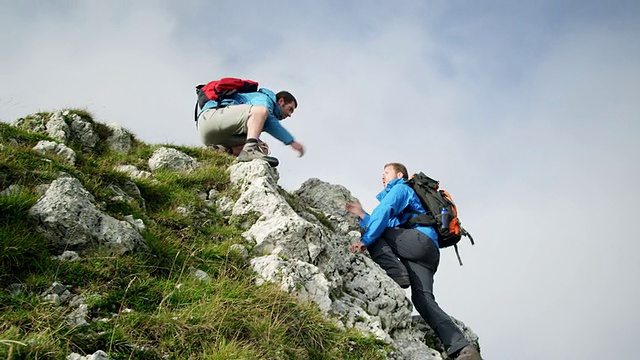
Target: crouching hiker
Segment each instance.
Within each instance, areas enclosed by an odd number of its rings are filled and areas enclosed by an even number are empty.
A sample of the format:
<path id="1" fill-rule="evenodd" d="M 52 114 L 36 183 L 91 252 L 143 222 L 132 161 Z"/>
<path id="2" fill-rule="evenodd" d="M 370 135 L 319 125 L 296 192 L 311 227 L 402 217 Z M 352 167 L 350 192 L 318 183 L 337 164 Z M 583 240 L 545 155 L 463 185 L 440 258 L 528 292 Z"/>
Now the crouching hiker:
<path id="1" fill-rule="evenodd" d="M 409 218 L 425 211 L 415 191 L 406 184 L 408 173 L 404 165 L 397 163 L 386 164 L 382 176 L 383 190 L 376 196 L 380 203 L 370 215 L 364 211 L 360 202 L 346 204 L 347 211 L 359 217 L 361 226 L 366 229 L 360 241 L 350 245 L 350 252 L 361 253 L 367 250 L 375 262 L 395 281 L 403 288 L 411 286 L 412 300 L 414 306 L 421 316 L 434 331 L 444 345 L 449 357 L 458 360 L 481 360 L 480 355 L 476 348 L 465 339 L 461 331 L 452 320 L 438 305 L 433 294 L 433 282 L 440 260 L 437 231 L 431 227 L 417 225 L 412 228 L 400 228 Z"/>
<path id="2" fill-rule="evenodd" d="M 302 156 L 304 155 L 304 147 L 294 139 L 287 129 L 279 123 L 292 115 L 298 104 L 293 95 L 286 91 L 282 91 L 277 94 L 266 88 L 260 88 L 257 92 L 237 93 L 220 101 L 210 100 L 203 106 L 197 121 L 198 128 L 201 140 L 205 145 L 222 149 L 238 149 L 242 147 L 238 154 L 237 160 L 242 162 L 257 159 L 265 160 L 272 166 L 276 166 L 280 163 L 276 158 L 262 152 L 259 143 L 259 137 L 263 131 L 268 133 L 285 144 L 290 146 Z"/>

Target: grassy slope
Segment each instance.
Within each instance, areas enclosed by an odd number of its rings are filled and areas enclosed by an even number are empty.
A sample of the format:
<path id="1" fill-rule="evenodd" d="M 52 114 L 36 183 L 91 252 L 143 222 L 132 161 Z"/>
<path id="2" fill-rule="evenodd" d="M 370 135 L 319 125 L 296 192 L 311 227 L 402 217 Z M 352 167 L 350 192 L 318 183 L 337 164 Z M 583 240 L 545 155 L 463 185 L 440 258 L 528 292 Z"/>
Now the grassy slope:
<path id="1" fill-rule="evenodd" d="M 197 194 L 209 188 L 233 196 L 226 171 L 232 158 L 200 148 L 176 147 L 206 165 L 187 176 L 164 171 L 154 174 L 157 181 L 133 180 L 139 188 L 145 201 L 113 201 L 108 185 L 120 186 L 131 179 L 112 169 L 117 165 L 130 164 L 147 171 L 147 160 L 156 147 L 136 141 L 131 152 L 126 155 L 112 153 L 101 143 L 93 151 L 84 151 L 78 146 L 71 144 L 77 155 L 76 167 L 69 167 L 52 158 L 46 158 L 30 149 L 46 135 L 25 132 L 15 127 L 0 123 L 0 190 L 14 184 L 23 185 L 22 191 L 8 196 L 0 196 L 0 358 L 17 359 L 64 359 L 71 351 L 83 354 L 104 350 L 114 359 L 382 359 L 383 344 L 353 331 L 343 331 L 325 320 L 314 306 L 302 303 L 271 285 L 255 286 L 253 273 L 245 260 L 228 248 L 232 243 L 246 244 L 237 225 L 245 219 L 226 219 L 207 207 Z M 53 253 L 27 216 L 28 209 L 39 199 L 34 186 L 51 182 L 62 171 L 77 177 L 110 215 L 120 219 L 129 214 L 144 220 L 147 229 L 144 235 L 151 253 L 119 256 L 97 253 L 75 262 L 64 262 L 51 259 Z M 64 320 L 71 308 L 57 306 L 44 300 L 40 294 L 54 281 L 73 286 L 73 292 L 82 296 L 89 308 L 90 326 L 72 327 Z M 210 274 L 210 281 L 198 281 L 190 273 L 192 268 L 200 269 Z M 5 290 L 13 283 L 21 283 L 25 290 L 15 297 Z M 174 210 L 179 206 L 190 208 L 191 215 L 184 217 Z M 95 123 L 102 137 L 110 132 L 104 125 Z M 73 110 L 82 116 L 89 117 L 85 112 Z"/>

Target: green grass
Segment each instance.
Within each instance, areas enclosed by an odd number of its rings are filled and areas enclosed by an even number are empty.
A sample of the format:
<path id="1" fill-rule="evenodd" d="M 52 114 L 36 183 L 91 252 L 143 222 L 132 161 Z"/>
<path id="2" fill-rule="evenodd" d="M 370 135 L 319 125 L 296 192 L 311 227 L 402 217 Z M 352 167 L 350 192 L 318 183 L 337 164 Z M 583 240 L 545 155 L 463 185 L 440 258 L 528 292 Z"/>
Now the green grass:
<path id="1" fill-rule="evenodd" d="M 147 160 L 158 146 L 151 146 L 135 140 L 131 152 L 127 154 L 112 153 L 106 148 L 90 150 L 71 145 L 77 156 L 76 167 L 67 166 L 30 150 L 39 140 L 48 139 L 46 135 L 27 132 L 15 127 L 0 123 L 0 190 L 17 183 L 22 190 L 0 198 L 0 359 L 64 359 L 71 351 L 86 355 L 101 349 L 116 359 L 384 359 L 385 344 L 352 330 L 343 330 L 326 321 L 314 305 L 302 302 L 271 284 L 255 285 L 255 276 L 245 259 L 229 248 L 233 243 L 248 246 L 242 235 L 244 223 L 256 219 L 227 219 L 203 202 L 199 194 L 213 188 L 225 195 L 237 198 L 237 190 L 230 188 L 226 170 L 233 158 L 201 148 L 175 147 L 195 158 L 204 165 L 188 175 L 162 171 L 153 174 L 157 181 L 142 179 L 132 180 L 113 169 L 118 165 L 131 164 L 148 171 Z M 27 213 L 40 197 L 36 186 L 49 183 L 60 175 L 62 171 L 77 178 L 111 216 L 118 218 L 131 214 L 144 221 L 147 228 L 143 235 L 149 247 L 149 252 L 117 256 L 99 251 L 73 262 L 55 261 L 46 240 L 36 231 Z M 89 309 L 90 326 L 74 327 L 67 323 L 66 317 L 72 309 L 46 302 L 41 294 L 55 281 L 71 286 L 74 294 L 82 296 Z M 127 201 L 114 201 L 112 187 L 125 188 L 128 182 L 136 183 L 143 199 L 133 197 Z M 205 271 L 211 278 L 203 282 L 192 275 L 194 269 Z M 22 293 L 12 296 L 7 290 L 11 284 L 22 284 Z M 100 137 L 108 136 L 109 130 L 98 123 Z M 189 215 L 183 216 L 176 210 L 179 206 L 189 208 Z M 73 110 L 83 117 L 91 117 L 84 110 Z M 51 116 L 41 112 L 35 119 Z"/>

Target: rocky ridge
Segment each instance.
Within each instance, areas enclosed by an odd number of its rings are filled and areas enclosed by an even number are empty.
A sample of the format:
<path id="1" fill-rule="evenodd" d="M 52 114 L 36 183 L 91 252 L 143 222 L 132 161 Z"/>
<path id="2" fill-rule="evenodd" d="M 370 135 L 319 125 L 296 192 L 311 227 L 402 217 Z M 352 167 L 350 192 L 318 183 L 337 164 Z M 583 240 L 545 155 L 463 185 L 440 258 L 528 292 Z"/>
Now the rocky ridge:
<path id="1" fill-rule="evenodd" d="M 256 220 L 245 224 L 246 230 L 243 235 L 253 246 L 247 249 L 239 245 L 237 250 L 246 254 L 248 262 L 256 274 L 256 284 L 268 281 L 278 284 L 282 290 L 317 305 L 326 318 L 345 328 L 355 328 L 385 341 L 395 349 L 387 355 L 389 359 L 442 359 L 441 349 L 433 333 L 419 316 L 412 315 L 413 308 L 404 291 L 393 281 L 366 255 L 349 253 L 348 245 L 360 237 L 356 219 L 344 210 L 344 203 L 355 200 L 348 189 L 313 178 L 306 181 L 296 190 L 290 193 L 278 186 L 279 173 L 262 161 L 256 161 L 234 164 L 228 170 L 232 185 L 237 188 L 240 196 L 236 199 L 220 195 L 213 189 L 200 189 L 201 198 L 225 217 L 248 218 Z M 96 249 L 108 249 L 116 255 L 134 251 L 148 251 L 142 234 L 145 226 L 142 220 L 129 216 L 123 222 L 101 212 L 101 206 L 79 181 L 68 174 L 62 175 L 41 190 L 42 196 L 29 213 L 37 225 L 37 229 L 59 253 L 60 261 L 72 261 Z M 74 165 L 75 155 L 69 144 L 74 143 L 88 149 L 95 147 L 99 138 L 95 124 L 67 111 L 17 121 L 15 125 L 34 131 L 45 133 L 56 141 L 41 141 L 33 150 L 59 159 L 70 166 Z M 177 149 L 166 146 L 157 148 L 147 161 L 150 171 L 139 170 L 133 165 L 120 166 L 114 170 L 125 173 L 131 178 L 152 178 L 155 170 L 191 172 L 200 165 L 198 161 Z M 43 296 L 76 309 L 68 320 L 80 326 L 89 321 L 82 299 L 72 296 L 66 285 L 55 283 Z M 111 134 L 106 142 L 111 150 L 125 154 L 130 148 L 134 136 L 116 124 L 110 124 Z M 121 188 L 113 188 L 114 198 L 143 200 L 134 181 Z M 468 339 L 477 344 L 479 338 L 461 322 L 456 320 Z M 206 273 L 192 268 L 196 276 L 207 277 Z M 187 216 L 190 210 L 185 206 L 177 210 Z M 8 186 L 2 193 L 20 190 L 13 186 Z M 70 354 L 68 358 L 81 359 L 79 354 Z M 102 352 L 90 356 L 103 358 Z"/>

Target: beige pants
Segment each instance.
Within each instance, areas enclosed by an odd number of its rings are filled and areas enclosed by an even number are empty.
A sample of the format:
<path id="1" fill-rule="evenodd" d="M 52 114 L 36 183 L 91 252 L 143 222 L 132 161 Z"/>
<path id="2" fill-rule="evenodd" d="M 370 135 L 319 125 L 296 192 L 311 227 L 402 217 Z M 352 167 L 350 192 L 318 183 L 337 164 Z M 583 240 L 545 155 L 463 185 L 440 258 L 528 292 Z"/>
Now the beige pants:
<path id="1" fill-rule="evenodd" d="M 242 104 L 239 105 L 233 105 L 218 109 L 213 108 L 205 111 L 198 117 L 198 129 L 202 143 L 206 145 L 224 145 L 228 147 L 232 147 L 246 143 L 247 129 L 247 121 L 251 111 L 252 105 Z"/>

